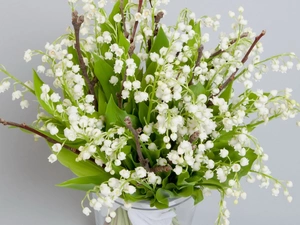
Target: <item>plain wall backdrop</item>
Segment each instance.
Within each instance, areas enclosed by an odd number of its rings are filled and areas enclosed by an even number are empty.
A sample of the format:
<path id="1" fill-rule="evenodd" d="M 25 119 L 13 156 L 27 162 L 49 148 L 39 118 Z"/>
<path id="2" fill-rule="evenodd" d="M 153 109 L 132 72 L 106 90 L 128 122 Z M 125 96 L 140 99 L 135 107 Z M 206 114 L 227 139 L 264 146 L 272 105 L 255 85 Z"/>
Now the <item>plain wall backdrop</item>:
<path id="1" fill-rule="evenodd" d="M 43 140 L 34 143 L 33 137 L 18 130 L 0 126 L 0 225 L 33 225 L 37 224 L 50 225 L 94 225 L 93 213 L 89 218 L 82 214 L 80 203 L 84 193 L 72 190 L 55 187 L 56 184 L 72 178 L 72 174 L 58 163 L 49 164 L 47 158 L 51 152 Z M 277 120 L 259 128 L 254 132 L 270 159 L 267 163 L 275 177 L 294 181 L 294 188 L 290 190 L 294 200 L 290 205 L 282 194 L 278 197 L 272 197 L 270 186 L 268 190 L 258 188 L 258 183 L 252 184 L 244 183 L 244 188 L 248 195 L 247 201 L 241 200 L 237 206 L 232 203 L 233 199 L 227 199 L 231 213 L 231 224 L 256 225 L 299 225 L 300 207 L 300 151 L 299 147 L 300 129 L 295 125 L 296 120 L 281 121 Z M 43 49 L 46 42 L 52 42 L 55 38 L 64 33 L 67 27 L 71 25 L 71 12 L 66 0 L 43 1 L 39 0 L 22 1 L 16 0 L 0 0 L 0 64 L 4 64 L 9 71 L 24 81 L 31 79 L 31 68 L 35 68 L 40 62 L 40 57 L 27 64 L 23 61 L 24 51 L 28 49 Z M 286 1 L 272 0 L 251 1 L 245 0 L 233 0 L 229 1 L 219 0 L 172 0 L 166 8 L 168 13 L 163 21 L 169 25 L 174 21 L 180 10 L 185 7 L 192 9 L 197 16 L 222 14 L 221 28 L 210 38 L 216 40 L 220 31 L 229 31 L 231 20 L 228 16 L 228 11 L 232 10 L 236 12 L 239 6 L 244 6 L 245 10 L 244 16 L 248 20 L 248 24 L 258 33 L 263 29 L 267 29 L 267 35 L 262 39 L 265 57 L 280 53 L 293 51 L 300 57 L 299 26 L 300 16 L 299 12 L 300 0 L 290 0 Z M 276 89 L 292 88 L 294 98 L 300 102 L 300 71 L 293 70 L 286 74 L 269 72 L 260 82 L 254 84 L 254 88 L 267 90 Z M 33 102 L 29 109 L 21 110 L 19 101 L 11 102 L 11 90 L 0 95 L 0 117 L 18 122 L 25 122 L 29 124 L 36 118 L 36 106 Z M 197 211 L 194 221 L 194 225 L 213 225 L 217 217 L 219 197 L 218 193 L 214 193 L 197 206 Z M 4 76 L 0 73 L 0 79 Z M 29 95 L 25 98 L 30 99 Z"/>

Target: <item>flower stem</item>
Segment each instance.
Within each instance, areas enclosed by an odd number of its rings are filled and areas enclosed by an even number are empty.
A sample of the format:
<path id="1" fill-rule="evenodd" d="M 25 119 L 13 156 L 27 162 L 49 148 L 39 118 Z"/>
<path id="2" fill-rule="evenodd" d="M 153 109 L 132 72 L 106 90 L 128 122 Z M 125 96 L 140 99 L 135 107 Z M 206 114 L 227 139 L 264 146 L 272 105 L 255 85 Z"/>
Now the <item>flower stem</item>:
<path id="1" fill-rule="evenodd" d="M 146 170 L 146 171 L 150 171 L 149 162 L 149 160 L 144 158 L 144 157 L 141 150 L 141 146 L 139 140 L 138 132 L 133 128 L 131 118 L 127 116 L 124 120 L 125 123 L 127 128 L 129 129 L 134 136 L 136 146 L 136 150 L 138 155 L 138 159 L 141 164 Z"/>

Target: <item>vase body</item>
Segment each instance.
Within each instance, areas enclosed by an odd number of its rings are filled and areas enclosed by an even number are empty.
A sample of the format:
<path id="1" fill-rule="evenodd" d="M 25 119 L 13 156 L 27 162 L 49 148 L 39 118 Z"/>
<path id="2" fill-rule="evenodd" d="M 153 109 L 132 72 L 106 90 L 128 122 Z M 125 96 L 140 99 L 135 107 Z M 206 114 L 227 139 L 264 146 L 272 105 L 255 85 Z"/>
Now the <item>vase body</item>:
<path id="1" fill-rule="evenodd" d="M 159 209 L 150 207 L 149 202 L 144 201 L 133 203 L 131 208 L 127 209 L 123 206 L 123 202 L 121 199 L 117 201 L 114 208 L 116 213 L 116 217 L 112 219 L 109 225 L 192 225 L 195 209 L 194 202 L 193 198 L 180 198 L 169 201 L 169 208 L 165 209 Z M 95 211 L 96 225 L 106 225 L 109 224 L 105 222 L 105 218 L 108 213 L 108 209 L 104 207 L 99 211 Z"/>

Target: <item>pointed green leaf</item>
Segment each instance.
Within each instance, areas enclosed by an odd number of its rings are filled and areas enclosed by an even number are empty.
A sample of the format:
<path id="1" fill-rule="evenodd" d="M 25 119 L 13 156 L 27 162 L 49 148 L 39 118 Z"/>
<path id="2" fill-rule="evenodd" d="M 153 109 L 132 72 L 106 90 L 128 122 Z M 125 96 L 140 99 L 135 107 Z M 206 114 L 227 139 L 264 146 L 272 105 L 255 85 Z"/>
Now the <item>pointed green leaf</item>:
<path id="1" fill-rule="evenodd" d="M 124 47 L 124 52 L 127 53 L 129 51 L 130 43 L 129 41 L 125 36 L 123 32 L 123 27 L 122 29 L 121 24 L 119 24 L 118 27 L 118 45 Z"/>
<path id="2" fill-rule="evenodd" d="M 71 54 L 73 56 L 72 61 L 75 65 L 79 65 L 78 53 L 77 53 L 76 49 L 72 46 L 71 46 L 67 48 L 69 54 Z"/>
<path id="3" fill-rule="evenodd" d="M 75 161 L 78 155 L 64 148 L 59 152 L 57 156 L 60 163 L 71 170 L 73 173 L 79 177 L 92 176 L 101 175 L 105 172 L 103 168 L 88 160 L 84 161 L 75 162 L 77 161 Z"/>
<path id="4" fill-rule="evenodd" d="M 107 101 L 104 93 L 99 87 L 98 89 L 98 100 L 97 98 L 98 102 L 98 111 L 100 115 L 105 115 L 106 108 L 107 106 Z"/>
<path id="5" fill-rule="evenodd" d="M 175 197 L 174 193 L 172 191 L 166 190 L 162 188 L 159 188 L 156 192 L 155 196 L 157 201 L 163 205 L 164 206 L 165 206 L 164 208 L 168 207 L 169 203 L 169 199 Z M 161 205 L 160 207 L 162 207 Z"/>
<path id="6" fill-rule="evenodd" d="M 171 171 L 167 171 L 169 172 L 164 172 L 160 173 L 160 175 L 162 178 L 162 186 L 163 188 L 166 187 L 169 182 L 169 176 L 171 175 Z"/>
<path id="7" fill-rule="evenodd" d="M 147 125 L 146 124 L 145 122 L 147 118 L 149 108 L 146 104 L 145 102 L 142 102 L 138 104 L 139 110 L 138 114 L 139 116 L 140 121 L 143 126 Z"/>
<path id="8" fill-rule="evenodd" d="M 106 120 L 106 128 L 107 130 L 112 127 L 113 127 L 113 125 L 125 126 L 125 122 L 124 121 L 125 117 L 129 116 L 132 122 L 133 127 L 137 127 L 138 122 L 138 118 L 132 115 L 129 115 L 123 110 L 118 107 L 113 99 L 113 97 L 111 97 L 107 105 L 105 114 Z"/>
<path id="9" fill-rule="evenodd" d="M 115 102 L 117 102 L 117 98 L 116 94 L 120 91 L 120 83 L 119 81 L 116 85 L 112 85 L 109 81 L 111 77 L 111 76 L 115 75 L 113 68 L 103 59 L 96 55 L 94 55 L 95 60 L 94 67 L 94 71 L 96 76 L 100 83 L 104 93 L 106 99 L 110 99 L 111 96 L 113 96 Z"/>
<path id="10" fill-rule="evenodd" d="M 160 49 L 163 47 L 169 47 L 169 40 L 164 31 L 162 27 L 161 26 L 157 34 L 157 35 L 154 40 L 152 47 L 149 53 L 150 53 L 154 52 L 159 54 Z M 149 58 L 146 63 L 147 67 L 152 63 L 151 59 Z"/>
<path id="11" fill-rule="evenodd" d="M 163 47 L 169 47 L 169 40 L 164 31 L 162 27 L 160 27 L 160 28 L 155 39 L 152 47 L 150 52 L 155 52 L 159 54 L 160 49 Z"/>
<path id="12" fill-rule="evenodd" d="M 178 196 L 183 197 L 189 197 L 193 194 L 194 188 L 194 186 L 189 186 L 185 187 L 179 190 L 177 194 Z"/>
<path id="13" fill-rule="evenodd" d="M 196 188 L 195 186 L 193 193 L 192 192 L 192 196 L 194 200 L 194 205 L 195 205 L 202 201 L 204 198 L 202 190 L 200 188 Z"/>
<path id="14" fill-rule="evenodd" d="M 88 191 L 92 189 L 96 186 L 101 184 L 104 182 L 109 180 L 111 176 L 111 175 L 107 173 L 104 171 L 105 172 L 101 175 L 96 176 L 78 177 L 68 180 L 62 183 L 55 185 L 57 186 L 65 188 L 75 189 L 77 190 Z"/>
<path id="15" fill-rule="evenodd" d="M 242 167 L 240 171 L 238 173 L 239 178 L 240 178 L 247 175 L 248 173 L 251 169 L 253 164 L 257 158 L 258 156 L 253 149 L 248 148 L 245 156 L 249 161 L 249 164 L 246 166 Z"/>
<path id="16" fill-rule="evenodd" d="M 216 177 L 214 177 L 208 180 L 203 180 L 198 184 L 201 186 L 206 187 L 210 189 L 214 189 L 224 192 L 224 190 L 226 187 L 226 186 L 223 182 L 221 185 L 219 181 Z"/>
<path id="17" fill-rule="evenodd" d="M 146 88 L 147 84 L 145 79 L 147 75 L 153 75 L 153 77 L 155 72 L 156 72 L 157 67 L 157 63 L 155 62 L 151 62 L 149 66 L 148 65 L 147 69 L 142 78 L 141 85 L 141 89 L 144 90 Z M 151 93 L 152 91 L 153 90 L 149 88 L 148 91 L 148 93 Z"/>
<path id="18" fill-rule="evenodd" d="M 116 23 L 113 18 L 116 14 L 119 14 L 117 13 L 121 14 L 120 7 L 120 0 L 117 0 L 109 16 L 109 21 L 113 24 L 115 24 Z M 123 3 L 123 8 L 125 8 L 128 2 L 128 0 L 124 0 Z"/>
<path id="19" fill-rule="evenodd" d="M 231 81 L 223 92 L 221 93 L 220 98 L 223 98 L 228 104 L 230 99 L 231 98 L 232 90 L 233 81 Z"/>
<path id="20" fill-rule="evenodd" d="M 189 86 L 189 88 L 193 93 L 196 100 L 197 98 L 200 94 L 205 94 L 206 96 L 207 92 L 207 91 L 205 87 L 199 82 L 197 84 Z"/>
<path id="21" fill-rule="evenodd" d="M 179 176 L 178 174 L 177 180 L 177 184 L 178 186 L 187 185 L 188 183 L 187 181 L 186 183 L 186 178 L 187 180 L 190 176 L 188 171 L 183 171 Z"/>
<path id="22" fill-rule="evenodd" d="M 41 87 L 44 83 L 40 78 L 36 72 L 37 71 L 33 70 L 33 81 L 35 94 L 38 101 L 40 105 L 45 111 L 52 115 L 54 114 L 54 113 L 50 106 L 44 102 L 41 98 L 41 96 L 42 92 Z M 53 91 L 50 91 L 50 93 L 53 93 Z"/>

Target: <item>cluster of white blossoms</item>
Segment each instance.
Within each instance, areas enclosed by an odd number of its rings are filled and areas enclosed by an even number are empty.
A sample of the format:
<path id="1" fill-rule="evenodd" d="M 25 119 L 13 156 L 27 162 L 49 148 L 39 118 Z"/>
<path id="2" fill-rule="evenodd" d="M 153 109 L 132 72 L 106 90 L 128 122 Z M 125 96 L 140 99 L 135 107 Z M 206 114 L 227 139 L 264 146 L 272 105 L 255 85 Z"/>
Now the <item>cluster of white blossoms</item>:
<path id="1" fill-rule="evenodd" d="M 0 68 L 8 77 L 0 81 L 0 93 L 8 90 L 11 84 L 8 78 L 15 80 L 15 87 L 19 84 L 23 85 L 27 90 L 15 90 L 12 94 L 12 100 L 21 99 L 21 108 L 28 108 L 28 101 L 24 99 L 25 92 L 35 93 L 41 108 L 47 113 L 39 113 L 35 128 L 57 141 L 51 142 L 52 153 L 48 158 L 51 163 L 55 162 L 64 148 L 71 150 L 77 154 L 76 161 L 89 161 L 99 166 L 110 178 L 88 191 L 86 196 L 92 208 L 99 210 L 104 206 L 112 209 L 117 198 L 123 198 L 127 204 L 134 199 L 127 196 L 134 194 L 139 199 L 150 200 L 155 207 L 156 190 L 165 189 L 176 194 L 188 187 L 183 185 L 192 181 L 193 187 L 189 195 L 201 191 L 198 187 L 218 189 L 222 195 L 218 224 L 229 225 L 229 212 L 223 199 L 225 195 L 234 197 L 236 203 L 247 196 L 240 186 L 240 179 L 245 176 L 249 182 L 260 181 L 260 187 L 266 188 L 273 182 L 272 195 L 277 196 L 281 188 L 288 201 L 293 201 L 287 188 L 292 186 L 291 182 L 282 182 L 271 176 L 269 168 L 263 164 L 269 157 L 250 133 L 257 126 L 279 117 L 284 120 L 295 117 L 300 111 L 299 103 L 291 99 L 291 90 L 265 92 L 261 90 L 252 90 L 255 81 L 259 81 L 269 68 L 274 71 L 285 73 L 297 62 L 297 69 L 300 69 L 299 59 L 292 53 L 281 54 L 265 59 L 261 59 L 263 47 L 259 40 L 264 34 L 257 35 L 249 28 L 242 14 L 243 8 L 239 8 L 239 13 L 229 12 L 229 16 L 234 19 L 233 32 L 228 34 L 222 33 L 216 48 L 209 50 L 204 48 L 209 39 L 209 29 L 218 30 L 220 16 L 196 18 L 196 14 L 186 9 L 182 11 L 175 26 L 169 27 L 159 22 L 167 12 L 157 8 L 162 4 L 168 4 L 169 0 L 137 1 L 117 1 L 111 15 L 107 15 L 103 8 L 107 4 L 107 0 L 69 0 L 70 6 L 83 5 L 84 20 L 78 33 L 69 29 L 69 33 L 58 38 L 54 44 L 46 43 L 45 52 L 27 50 L 23 58 L 27 63 L 34 55 L 41 54 L 42 65 L 37 66 L 34 83 L 23 83 L 8 73 L 4 67 Z M 232 79 L 242 83 L 245 89 L 243 93 L 235 95 L 232 85 Z M 44 84 L 37 74 L 53 77 L 53 84 Z M 109 223 L 117 214 L 110 209 L 105 221 Z M 83 205 L 83 213 L 89 215 L 91 210 Z M 95 193 L 98 198 L 90 198 L 90 193 Z M 78 34 L 83 36 L 78 44 Z"/>

